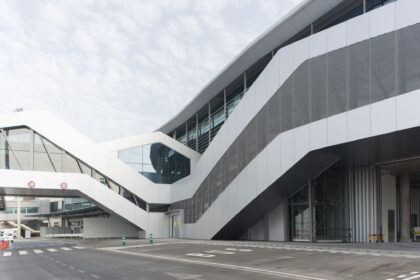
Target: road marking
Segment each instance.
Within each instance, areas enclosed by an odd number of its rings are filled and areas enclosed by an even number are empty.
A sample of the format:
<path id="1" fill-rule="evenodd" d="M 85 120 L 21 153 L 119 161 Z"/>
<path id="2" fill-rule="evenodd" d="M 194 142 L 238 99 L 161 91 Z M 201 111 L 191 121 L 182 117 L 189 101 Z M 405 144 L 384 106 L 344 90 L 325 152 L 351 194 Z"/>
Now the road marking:
<path id="1" fill-rule="evenodd" d="M 69 268 L 74 269 L 76 268 L 73 266 L 69 266 Z"/>
<path id="2" fill-rule="evenodd" d="M 4 257 L 8 257 L 12 255 L 12 252 L 4 252 L 3 255 Z"/>
<path id="3" fill-rule="evenodd" d="M 27 255 L 28 254 L 27 251 L 19 251 L 19 255 Z"/>
<path id="4" fill-rule="evenodd" d="M 410 280 L 420 278 L 420 274 L 416 275 L 415 275 L 408 278 L 404 278 L 404 280 Z"/>
<path id="5" fill-rule="evenodd" d="M 415 275 L 413 274 L 418 274 L 418 272 L 411 272 L 410 274 Z"/>
<path id="6" fill-rule="evenodd" d="M 67 251 L 73 250 L 72 249 L 65 247 L 61 247 L 60 249 Z"/>
<path id="7" fill-rule="evenodd" d="M 246 252 L 250 252 L 253 250 L 251 249 L 246 249 L 232 248 L 227 248 L 224 250 L 231 251 Z"/>
<path id="8" fill-rule="evenodd" d="M 138 253 L 120 250 L 116 250 L 107 248 L 101 248 L 97 250 L 109 251 L 118 253 L 122 254 L 131 255 L 149 258 L 180 262 L 185 263 L 203 265 L 232 269 L 236 270 L 245 271 L 264 274 L 278 276 L 289 277 L 293 277 L 298 279 L 311 280 L 326 280 L 321 278 L 284 272 L 267 270 L 265 269 L 255 268 L 243 266 L 234 265 L 222 263 L 217 263 L 205 261 L 188 259 L 177 258 L 173 257 L 156 255 L 142 253 Z"/>
<path id="9" fill-rule="evenodd" d="M 397 278 L 403 278 L 408 276 L 406 275 L 401 275 L 397 276 Z"/>
<path id="10" fill-rule="evenodd" d="M 229 251 L 215 250 L 211 250 L 209 251 L 205 251 L 206 253 L 215 254 L 220 254 L 231 255 L 236 253 Z"/>
<path id="11" fill-rule="evenodd" d="M 33 252 L 37 254 L 41 254 L 44 252 L 42 250 L 36 249 L 32 251 L 35 251 Z"/>
<path id="12" fill-rule="evenodd" d="M 52 248 L 46 249 L 50 252 L 57 252 L 57 250 Z"/>
<path id="13" fill-rule="evenodd" d="M 100 277 L 94 274 L 92 274 L 91 277 L 98 279 L 100 279 Z"/>
<path id="14" fill-rule="evenodd" d="M 85 273 L 85 271 L 80 269 L 77 270 L 81 273 Z"/>
<path id="15" fill-rule="evenodd" d="M 83 249 L 86 249 L 86 247 L 76 246 L 72 247 L 75 249 L 81 249 L 79 250 Z"/>
<path id="16" fill-rule="evenodd" d="M 211 254 L 194 253 L 193 253 L 185 254 L 188 256 L 201 257 L 206 258 L 210 258 L 216 256 Z"/>

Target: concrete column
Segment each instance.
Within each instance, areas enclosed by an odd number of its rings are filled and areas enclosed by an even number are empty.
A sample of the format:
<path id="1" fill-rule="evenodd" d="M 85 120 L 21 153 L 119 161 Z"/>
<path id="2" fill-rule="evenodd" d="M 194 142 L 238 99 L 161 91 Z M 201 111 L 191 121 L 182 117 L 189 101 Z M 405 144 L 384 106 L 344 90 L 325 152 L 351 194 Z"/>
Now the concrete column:
<path id="1" fill-rule="evenodd" d="M 265 213 L 263 217 L 263 221 L 264 237 L 264 241 L 268 241 L 269 239 L 269 220 L 268 213 Z"/>
<path id="2" fill-rule="evenodd" d="M 400 185 L 400 235 L 401 233 L 400 240 L 402 242 L 409 242 L 410 240 L 410 181 L 409 174 L 403 174 L 402 176 L 401 174 Z"/>
<path id="3" fill-rule="evenodd" d="M 17 237 L 19 240 L 21 237 L 21 197 L 18 196 L 17 199 L 17 224 L 18 228 Z"/>

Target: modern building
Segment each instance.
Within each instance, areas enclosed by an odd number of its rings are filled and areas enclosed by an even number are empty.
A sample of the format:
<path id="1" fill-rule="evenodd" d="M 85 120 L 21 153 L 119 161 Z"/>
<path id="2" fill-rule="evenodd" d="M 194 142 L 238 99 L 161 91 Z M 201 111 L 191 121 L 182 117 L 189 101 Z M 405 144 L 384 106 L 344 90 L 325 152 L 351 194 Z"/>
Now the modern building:
<path id="1" fill-rule="evenodd" d="M 420 219 L 420 38 L 420 2 L 416 0 L 381 1 L 377 0 L 305 0 L 247 47 L 214 78 L 197 95 L 182 111 L 153 133 L 104 143 L 96 143 L 82 135 L 57 118 L 45 112 L 21 112 L 0 116 L 0 189 L 4 195 L 76 197 L 84 198 L 108 213 L 108 217 L 83 217 L 83 225 L 88 237 L 148 236 L 208 239 L 223 239 L 367 242 L 378 235 L 386 242 L 409 241 L 419 229 Z"/>

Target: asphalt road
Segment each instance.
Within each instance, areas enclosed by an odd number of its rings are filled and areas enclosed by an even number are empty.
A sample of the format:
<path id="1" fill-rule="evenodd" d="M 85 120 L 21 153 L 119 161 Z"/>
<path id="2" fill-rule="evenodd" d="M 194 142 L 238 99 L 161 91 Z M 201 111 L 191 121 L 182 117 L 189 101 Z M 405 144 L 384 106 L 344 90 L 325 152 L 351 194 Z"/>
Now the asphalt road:
<path id="1" fill-rule="evenodd" d="M 70 241 L 46 240 L 18 241 L 12 248 L 0 252 L 0 280 L 99 279 L 119 280 L 124 279 L 161 279 L 165 280 L 188 279 L 221 279 L 225 280 L 248 279 L 302 279 L 307 280 L 330 279 L 399 279 L 420 280 L 420 251 L 420 247 L 410 246 L 410 250 L 394 250 L 391 246 L 381 251 L 381 247 L 371 248 L 358 248 L 322 245 L 286 243 L 262 243 L 172 240 L 160 240 L 151 246 L 144 241 L 127 241 L 127 247 L 116 247 L 118 241 L 105 241 L 81 243 Z"/>

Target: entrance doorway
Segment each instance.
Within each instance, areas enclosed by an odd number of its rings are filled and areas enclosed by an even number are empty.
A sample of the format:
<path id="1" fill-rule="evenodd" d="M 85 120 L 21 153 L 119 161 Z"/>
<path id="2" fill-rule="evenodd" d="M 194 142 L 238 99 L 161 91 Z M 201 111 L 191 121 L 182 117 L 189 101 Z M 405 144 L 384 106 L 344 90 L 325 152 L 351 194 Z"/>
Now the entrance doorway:
<path id="1" fill-rule="evenodd" d="M 176 215 L 170 215 L 169 218 L 169 238 L 180 238 L 180 219 L 178 214 L 174 214 Z"/>

